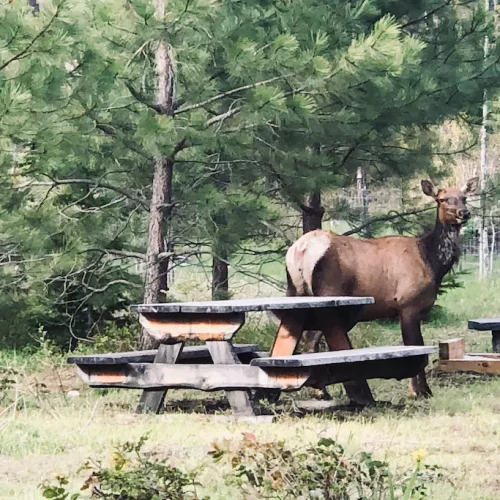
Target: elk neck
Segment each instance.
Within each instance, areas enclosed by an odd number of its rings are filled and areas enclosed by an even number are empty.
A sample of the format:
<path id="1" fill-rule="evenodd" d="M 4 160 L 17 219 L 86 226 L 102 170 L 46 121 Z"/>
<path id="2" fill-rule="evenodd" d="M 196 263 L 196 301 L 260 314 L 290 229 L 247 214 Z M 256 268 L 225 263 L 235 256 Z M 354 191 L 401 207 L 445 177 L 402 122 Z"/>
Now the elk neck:
<path id="1" fill-rule="evenodd" d="M 438 216 L 436 216 L 436 222 L 433 230 L 424 235 L 419 238 L 419 245 L 422 256 L 429 265 L 432 270 L 436 284 L 440 285 L 445 275 L 449 272 L 453 265 L 457 263 L 459 259 L 459 243 L 460 225 L 456 225 L 444 224 L 440 221 Z"/>

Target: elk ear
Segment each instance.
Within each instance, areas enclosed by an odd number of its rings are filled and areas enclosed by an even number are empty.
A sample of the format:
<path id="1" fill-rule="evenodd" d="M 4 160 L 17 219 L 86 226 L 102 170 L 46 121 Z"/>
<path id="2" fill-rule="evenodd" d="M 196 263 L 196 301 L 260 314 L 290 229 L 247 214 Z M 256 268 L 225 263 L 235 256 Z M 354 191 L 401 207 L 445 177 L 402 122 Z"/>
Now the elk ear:
<path id="1" fill-rule="evenodd" d="M 477 191 L 479 184 L 479 178 L 477 177 L 473 177 L 475 178 L 470 179 L 461 187 L 461 191 L 466 195 L 472 194 L 473 193 Z"/>
<path id="2" fill-rule="evenodd" d="M 435 198 L 437 195 L 437 191 L 433 184 L 430 181 L 426 180 L 422 180 L 421 183 L 422 190 L 425 195 Z"/>

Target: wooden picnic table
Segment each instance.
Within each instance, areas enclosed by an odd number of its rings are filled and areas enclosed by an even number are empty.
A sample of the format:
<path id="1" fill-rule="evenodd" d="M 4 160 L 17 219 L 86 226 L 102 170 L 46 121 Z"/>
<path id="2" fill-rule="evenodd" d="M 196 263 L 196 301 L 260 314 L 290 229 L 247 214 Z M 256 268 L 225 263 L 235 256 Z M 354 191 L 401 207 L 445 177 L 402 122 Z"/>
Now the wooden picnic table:
<path id="1" fill-rule="evenodd" d="M 344 383 L 350 397 L 373 401 L 366 379 L 375 378 L 405 378 L 415 376 L 427 363 L 428 355 L 436 350 L 432 347 L 408 346 L 395 346 L 305 354 L 294 354 L 303 332 L 309 329 L 326 331 L 329 327 L 328 318 L 333 308 L 341 310 L 343 319 L 354 320 L 364 306 L 375 301 L 370 297 L 286 297 L 215 301 L 134 305 L 130 310 L 139 314 L 140 323 L 150 335 L 160 342 L 159 350 L 94 356 L 71 357 L 68 361 L 77 365 L 80 376 L 91 386 L 144 389 L 137 412 L 159 412 L 168 388 L 191 388 L 207 391 L 224 390 L 235 415 L 242 416 L 254 415 L 250 390 L 279 391 L 298 390 L 306 385 L 320 388 L 331 383 Z M 270 353 L 260 353 L 255 345 L 233 345 L 232 338 L 244 324 L 246 312 L 268 311 L 280 320 Z M 205 346 L 184 347 L 185 342 L 194 340 L 203 341 Z M 205 363 L 209 354 L 213 364 Z"/>

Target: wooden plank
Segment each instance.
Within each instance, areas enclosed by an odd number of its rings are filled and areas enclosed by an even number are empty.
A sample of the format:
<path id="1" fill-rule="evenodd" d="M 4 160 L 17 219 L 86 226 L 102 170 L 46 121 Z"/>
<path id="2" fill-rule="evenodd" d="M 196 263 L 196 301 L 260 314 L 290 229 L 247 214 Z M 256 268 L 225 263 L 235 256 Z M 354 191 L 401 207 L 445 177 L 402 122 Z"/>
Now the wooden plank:
<path id="1" fill-rule="evenodd" d="M 130 311 L 142 314 L 175 313 L 181 312 L 186 313 L 203 313 L 224 314 L 238 312 L 283 310 L 292 309 L 303 309 L 373 304 L 375 300 L 371 297 L 279 297 L 277 298 L 262 298 L 231 300 L 196 302 L 189 302 L 134 305 L 130 307 Z"/>
<path id="2" fill-rule="evenodd" d="M 439 342 L 439 358 L 444 360 L 445 359 L 460 359 L 464 357 L 465 353 L 465 340 L 462 338 L 457 338 Z"/>
<path id="3" fill-rule="evenodd" d="M 72 356 L 68 357 L 67 363 L 72 364 L 92 364 L 103 365 L 133 363 L 144 363 L 153 362 L 157 352 L 157 348 L 153 350 L 134 351 L 126 352 L 90 355 Z M 195 360 L 199 362 L 200 360 L 207 359 L 211 364 L 212 360 L 209 350 L 206 346 L 185 346 L 181 352 L 177 362 L 178 363 Z M 233 344 L 233 350 L 238 356 L 244 354 L 253 353 L 257 356 L 263 357 L 263 354 L 269 355 L 258 350 L 258 344 Z"/>
<path id="4" fill-rule="evenodd" d="M 299 390 L 306 382 L 311 373 L 308 369 L 280 370 L 273 370 L 271 374 L 258 367 L 238 364 L 226 365 L 209 365 L 193 364 L 187 365 L 155 363 L 141 364 L 132 363 L 124 365 L 109 366 L 95 365 L 84 365 L 78 366 L 79 375 L 88 384 L 94 387 L 109 387 L 139 389 L 183 389 L 197 389 L 205 391 L 230 390 L 265 389 L 279 389 L 285 391 Z M 108 378 L 111 372 L 113 379 Z"/>
<path id="5" fill-rule="evenodd" d="M 428 356 L 424 354 L 408 357 L 404 357 L 384 359 L 366 360 L 352 363 L 340 364 L 318 365 L 307 368 L 312 371 L 306 385 L 313 387 L 320 388 L 324 385 L 347 382 L 352 383 L 361 381 L 365 382 L 369 379 L 395 379 L 400 380 L 416 376 L 428 364 Z M 270 372 L 275 369 L 266 369 Z"/>
<path id="6" fill-rule="evenodd" d="M 474 319 L 468 320 L 468 329 L 472 330 L 483 331 L 490 331 L 494 330 L 496 331 L 500 331 L 500 318 L 481 318 L 479 319 Z"/>
<path id="7" fill-rule="evenodd" d="M 384 347 L 376 347 L 356 349 L 322 352 L 318 353 L 309 353 L 291 356 L 280 356 L 264 358 L 256 358 L 250 362 L 252 366 L 259 366 L 268 368 L 273 367 L 305 367 L 360 362 L 365 361 L 390 359 L 415 356 L 428 355 L 437 352 L 436 347 L 424 346 L 388 346 Z"/>
<path id="8" fill-rule="evenodd" d="M 164 342 L 174 339 L 175 341 L 194 339 L 205 341 L 216 340 L 230 340 L 235 333 L 242 327 L 245 321 L 245 313 L 213 314 L 209 313 L 201 314 L 174 313 L 170 314 L 158 314 L 142 313 L 139 318 L 141 324 L 149 334 L 157 340 Z"/>
<path id="9" fill-rule="evenodd" d="M 500 353 L 467 353 L 465 356 L 468 358 L 473 357 L 486 358 L 500 360 Z"/>
<path id="10" fill-rule="evenodd" d="M 500 360 L 488 358 L 480 358 L 476 356 L 468 356 L 466 355 L 464 359 L 453 360 L 438 360 L 438 369 L 444 372 L 468 372 L 482 374 L 500 375 Z"/>
<path id="11" fill-rule="evenodd" d="M 230 342 L 222 341 L 208 341 L 206 344 L 209 351 L 215 364 L 231 365 L 240 364 L 238 357 L 234 351 Z M 226 396 L 229 402 L 234 416 L 255 416 L 251 400 L 251 395 L 249 391 L 226 391 Z"/>
<path id="12" fill-rule="evenodd" d="M 158 413 L 163 405 L 166 394 L 166 390 L 144 390 L 135 412 L 139 414 L 146 413 Z M 179 343 L 175 344 L 167 345 L 164 344 L 160 345 L 154 360 L 154 363 L 162 363 L 175 364 L 183 348 L 183 343 Z"/>

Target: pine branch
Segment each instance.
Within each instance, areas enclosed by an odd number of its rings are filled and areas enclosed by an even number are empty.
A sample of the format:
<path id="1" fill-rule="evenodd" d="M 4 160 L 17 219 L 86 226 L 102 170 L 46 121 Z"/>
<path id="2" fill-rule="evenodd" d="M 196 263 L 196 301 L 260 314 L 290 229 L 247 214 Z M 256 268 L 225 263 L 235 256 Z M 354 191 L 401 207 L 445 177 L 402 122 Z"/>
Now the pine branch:
<path id="1" fill-rule="evenodd" d="M 421 22 L 428 19 L 432 16 L 438 12 L 451 4 L 451 0 L 448 0 L 444 2 L 444 3 L 430 11 L 424 13 L 424 15 L 419 18 L 412 20 L 409 21 L 401 26 L 401 29 L 407 28 L 409 26 L 420 23 Z"/>
<path id="2" fill-rule="evenodd" d="M 398 212 L 393 215 L 388 215 L 375 217 L 369 220 L 369 221 L 346 232 L 342 233 L 343 236 L 349 236 L 360 232 L 367 227 L 377 222 L 387 222 L 398 219 L 398 218 L 402 218 L 408 215 L 415 215 L 429 211 L 435 209 L 435 206 L 422 209 L 415 209 L 410 211 L 398 213 Z"/>
<path id="3" fill-rule="evenodd" d="M 22 189 L 34 186 L 46 186 L 50 187 L 50 190 L 58 186 L 76 184 L 81 184 L 98 187 L 114 191 L 138 203 L 147 210 L 149 209 L 148 205 L 146 201 L 135 196 L 128 191 L 120 187 L 109 184 L 109 183 L 87 179 L 55 179 L 50 181 L 31 181 L 15 186 L 16 189 Z"/>
<path id="4" fill-rule="evenodd" d="M 103 254 L 108 254 L 120 256 L 126 258 L 133 258 L 141 260 L 146 260 L 146 255 L 142 253 L 129 251 L 111 249 L 101 248 L 89 248 L 80 253 L 99 252 Z"/>
<path id="5" fill-rule="evenodd" d="M 134 98 L 139 102 L 144 105 L 153 110 L 159 114 L 166 114 L 161 106 L 148 102 L 146 98 L 133 87 L 129 82 L 125 81 L 125 85 Z"/>
<path id="6" fill-rule="evenodd" d="M 222 93 L 217 95 L 198 103 L 181 108 L 175 111 L 174 115 L 180 114 L 189 111 L 200 108 L 219 100 L 237 93 L 241 91 L 259 87 L 278 80 L 285 78 L 291 75 L 284 75 L 275 77 L 239 87 Z"/>
<path id="7" fill-rule="evenodd" d="M 53 16 L 47 24 L 31 41 L 23 50 L 12 57 L 4 63 L 0 65 L 0 71 L 4 70 L 8 66 L 12 63 L 25 57 L 30 50 L 39 39 L 45 35 L 51 26 L 58 17 L 60 13 L 59 9 L 60 5 L 58 5 Z"/>
<path id="8" fill-rule="evenodd" d="M 209 126 L 213 124 L 224 120 L 231 117 L 240 112 L 242 108 L 241 107 L 238 107 L 231 109 L 226 112 L 219 115 L 213 117 L 207 121 L 206 125 Z"/>

